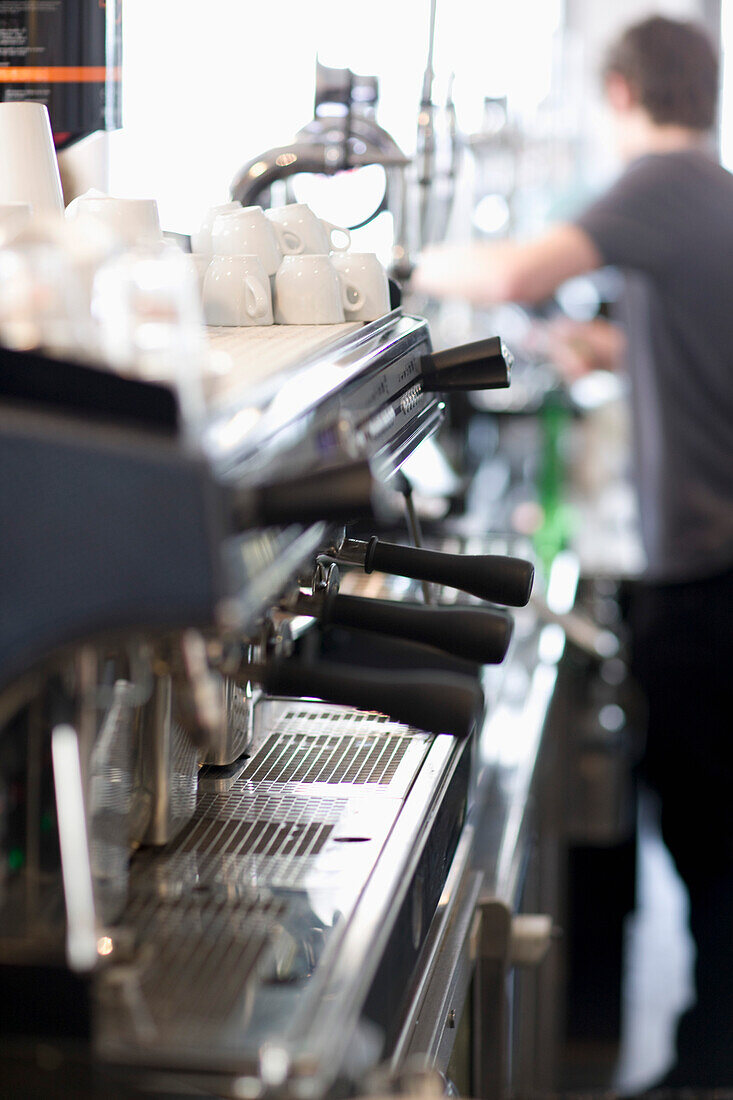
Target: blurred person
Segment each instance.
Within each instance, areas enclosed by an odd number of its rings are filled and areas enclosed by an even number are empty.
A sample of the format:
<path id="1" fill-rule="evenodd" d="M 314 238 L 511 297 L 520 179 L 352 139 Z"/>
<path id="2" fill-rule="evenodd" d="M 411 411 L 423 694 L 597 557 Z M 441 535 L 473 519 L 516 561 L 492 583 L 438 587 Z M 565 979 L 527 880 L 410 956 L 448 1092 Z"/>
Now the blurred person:
<path id="1" fill-rule="evenodd" d="M 566 381 L 571 382 L 592 371 L 598 370 L 613 371 L 622 368 L 625 362 L 626 342 L 623 329 L 619 324 L 599 316 L 589 321 L 580 321 L 565 317 L 558 317 L 548 322 L 543 322 L 537 332 L 536 342 L 540 352 L 552 362 Z"/>
<path id="2" fill-rule="evenodd" d="M 625 274 L 622 308 L 631 391 L 636 483 L 648 570 L 635 588 L 630 614 L 634 672 L 648 699 L 648 728 L 644 775 L 661 797 L 662 833 L 690 895 L 690 926 L 696 945 L 696 1004 L 681 1017 L 677 1035 L 677 1059 L 664 1084 L 705 1087 L 733 1085 L 733 295 L 729 270 L 733 261 L 733 177 L 718 164 L 708 137 L 717 116 L 718 65 L 715 51 L 702 29 L 693 24 L 655 16 L 629 27 L 610 50 L 603 76 L 624 170 L 615 184 L 572 222 L 556 225 L 531 242 L 438 246 L 426 251 L 412 276 L 414 289 L 434 297 L 461 297 L 477 304 L 542 301 L 567 279 L 611 264 Z M 598 332 L 571 327 L 555 330 L 557 361 L 573 376 L 597 364 Z"/>

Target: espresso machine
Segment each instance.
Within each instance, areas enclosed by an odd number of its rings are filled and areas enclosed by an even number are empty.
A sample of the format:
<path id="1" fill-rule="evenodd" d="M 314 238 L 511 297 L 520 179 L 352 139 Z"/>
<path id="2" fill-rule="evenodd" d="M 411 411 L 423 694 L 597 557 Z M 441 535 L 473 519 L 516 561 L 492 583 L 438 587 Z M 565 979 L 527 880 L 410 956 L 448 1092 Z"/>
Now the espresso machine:
<path id="1" fill-rule="evenodd" d="M 171 388 L 30 352 L 0 350 L 0 511 L 7 536 L 0 547 L 0 984 L 2 1068 L 12 1095 L 98 1095 L 324 1096 L 359 1088 L 376 1067 L 423 1049 L 405 1022 L 458 894 L 467 900 L 466 945 L 478 888 L 466 865 L 468 818 L 476 776 L 476 736 L 490 716 L 482 690 L 482 668 L 500 666 L 511 642 L 512 618 L 500 606 L 525 606 L 534 580 L 532 563 L 514 556 L 449 553 L 380 537 L 406 493 L 401 465 L 441 424 L 447 392 L 509 385 L 512 358 L 498 337 L 434 354 L 426 321 L 395 311 L 370 324 L 272 330 L 212 330 L 211 340 L 229 351 L 232 369 L 208 382 L 205 417 L 192 437 Z M 395 661 L 328 662 L 308 640 L 334 629 L 360 639 L 360 653 L 400 653 Z M 379 574 L 404 579 L 400 599 L 369 599 L 341 580 Z M 424 603 L 419 583 L 431 599 L 442 585 L 466 594 L 464 601 Z"/>

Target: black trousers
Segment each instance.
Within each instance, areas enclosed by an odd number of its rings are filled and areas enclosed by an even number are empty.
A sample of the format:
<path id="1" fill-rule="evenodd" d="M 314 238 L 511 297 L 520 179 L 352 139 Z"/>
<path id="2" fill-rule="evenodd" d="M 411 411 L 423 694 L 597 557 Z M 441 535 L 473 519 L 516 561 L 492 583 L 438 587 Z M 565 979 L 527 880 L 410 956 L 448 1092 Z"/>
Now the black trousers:
<path id="1" fill-rule="evenodd" d="M 690 926 L 696 947 L 696 1004 L 682 1017 L 677 1034 L 677 1064 L 667 1084 L 698 1086 L 733 1086 L 733 569 L 723 575 L 692 582 L 636 586 L 631 595 L 629 619 L 632 631 L 633 671 L 648 703 L 647 747 L 642 767 L 643 778 L 660 794 L 662 835 L 690 895 Z"/>

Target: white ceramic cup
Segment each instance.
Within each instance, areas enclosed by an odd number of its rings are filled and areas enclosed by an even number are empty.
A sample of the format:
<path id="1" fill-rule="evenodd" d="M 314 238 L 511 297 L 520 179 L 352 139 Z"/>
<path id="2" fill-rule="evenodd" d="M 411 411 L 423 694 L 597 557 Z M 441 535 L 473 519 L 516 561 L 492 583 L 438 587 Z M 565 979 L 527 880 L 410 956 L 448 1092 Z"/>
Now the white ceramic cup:
<path id="1" fill-rule="evenodd" d="M 285 257 L 275 277 L 275 324 L 326 324 L 343 323 L 345 319 L 344 307 L 347 293 L 329 255 L 304 254 Z"/>
<path id="2" fill-rule="evenodd" d="M 349 231 L 317 217 L 307 204 L 297 203 L 267 210 L 266 215 L 275 228 L 280 248 L 284 255 L 315 254 L 323 255 L 332 252 L 344 252 L 349 248 L 351 239 Z"/>
<path id="3" fill-rule="evenodd" d="M 260 206 L 240 207 L 237 211 L 220 214 L 215 218 L 211 232 L 211 242 L 214 255 L 258 255 L 267 275 L 271 276 L 275 274 L 282 260 L 282 253 L 279 247 L 275 229 Z"/>
<path id="4" fill-rule="evenodd" d="M 341 277 L 345 288 L 345 316 L 347 321 L 372 321 L 389 312 L 390 306 L 389 286 L 386 273 L 377 256 L 372 253 L 350 253 L 331 257 L 333 265 Z"/>
<path id="5" fill-rule="evenodd" d="M 0 202 L 29 202 L 35 211 L 63 211 L 63 196 L 59 171 L 47 108 L 43 104 L 21 101 L 0 103 Z"/>
<path id="6" fill-rule="evenodd" d="M 66 218 L 71 221 L 90 216 L 105 224 L 113 233 L 127 245 L 135 246 L 161 243 L 162 236 L 156 199 L 122 198 L 94 193 L 88 193 L 77 197 L 66 207 Z"/>
<path id="7" fill-rule="evenodd" d="M 203 299 L 203 288 L 205 276 L 211 261 L 211 257 L 195 253 L 190 256 L 195 269 L 197 278 L 197 283 L 200 299 Z"/>
<path id="8" fill-rule="evenodd" d="M 210 207 L 197 230 L 191 234 L 191 248 L 193 253 L 212 256 L 213 252 L 211 237 L 212 228 L 217 217 L 223 214 L 235 212 L 242 209 L 241 203 L 232 201 Z"/>
<path id="9" fill-rule="evenodd" d="M 221 326 L 249 326 L 272 325 L 273 315 L 269 280 L 258 257 L 254 255 L 213 256 L 205 274 L 203 288 L 203 306 L 207 324 Z"/>

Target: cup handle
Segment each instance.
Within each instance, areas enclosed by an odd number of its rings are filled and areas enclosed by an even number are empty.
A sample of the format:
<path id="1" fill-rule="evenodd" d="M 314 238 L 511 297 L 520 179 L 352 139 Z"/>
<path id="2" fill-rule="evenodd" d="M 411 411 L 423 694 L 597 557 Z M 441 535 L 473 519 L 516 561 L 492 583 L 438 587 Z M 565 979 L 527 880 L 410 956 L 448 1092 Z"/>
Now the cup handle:
<path id="1" fill-rule="evenodd" d="M 365 303 L 365 297 L 354 284 L 350 283 L 349 284 L 343 276 L 341 278 L 342 302 L 346 314 L 357 312 L 362 309 Z M 350 292 L 356 296 L 352 298 L 349 296 Z"/>
<path id="2" fill-rule="evenodd" d="M 245 297 L 245 304 L 248 315 L 255 320 L 265 316 L 268 312 L 269 302 L 268 297 L 258 280 L 250 275 L 245 275 L 245 281 L 246 290 L 249 292 Z"/>
<path id="3" fill-rule="evenodd" d="M 305 248 L 305 244 L 302 238 L 295 231 L 276 222 L 271 222 L 275 231 L 280 249 L 283 255 L 293 255 L 302 254 Z"/>
<path id="4" fill-rule="evenodd" d="M 349 230 L 344 227 L 339 226 L 322 219 L 320 219 L 328 234 L 331 247 L 334 252 L 347 252 L 351 244 L 351 235 Z M 345 244 L 339 244 L 334 241 L 334 234 L 340 235 L 345 238 Z"/>

